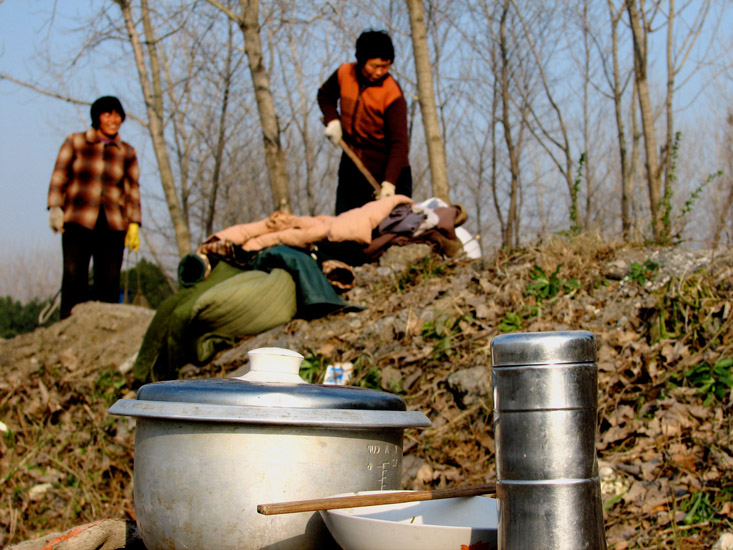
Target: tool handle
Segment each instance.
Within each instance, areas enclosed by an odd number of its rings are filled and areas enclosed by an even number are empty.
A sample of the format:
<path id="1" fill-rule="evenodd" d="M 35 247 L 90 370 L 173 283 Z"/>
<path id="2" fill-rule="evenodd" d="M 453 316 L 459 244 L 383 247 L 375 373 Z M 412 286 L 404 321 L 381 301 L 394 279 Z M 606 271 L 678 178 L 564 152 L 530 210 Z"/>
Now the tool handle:
<path id="1" fill-rule="evenodd" d="M 356 166 L 362 174 L 374 188 L 377 194 L 381 189 L 381 185 L 376 180 L 358 157 L 348 145 L 341 138 L 339 145 Z"/>
<path id="2" fill-rule="evenodd" d="M 493 483 L 484 486 L 435 490 L 388 492 L 381 494 L 371 494 L 324 498 L 308 500 L 263 504 L 257 506 L 258 513 L 266 515 L 284 514 L 366 506 L 390 504 L 460 497 L 464 497 L 495 493 L 495 484 Z"/>
<path id="3" fill-rule="evenodd" d="M 339 145 L 349 158 L 350 158 L 357 168 L 372 186 L 375 190 L 375 195 L 381 191 L 381 186 L 358 157 L 342 138 L 339 143 Z M 321 116 L 321 122 L 325 124 L 325 118 Z"/>

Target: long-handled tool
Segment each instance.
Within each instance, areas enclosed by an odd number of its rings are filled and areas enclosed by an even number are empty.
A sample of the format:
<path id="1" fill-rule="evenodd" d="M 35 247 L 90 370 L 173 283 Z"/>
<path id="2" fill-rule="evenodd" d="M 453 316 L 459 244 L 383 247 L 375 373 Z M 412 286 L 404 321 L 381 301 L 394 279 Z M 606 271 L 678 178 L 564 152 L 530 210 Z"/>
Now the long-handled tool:
<path id="1" fill-rule="evenodd" d="M 342 137 L 339 142 L 339 145 L 345 153 L 352 161 L 361 173 L 373 187 L 375 191 L 375 197 L 381 190 L 381 186 L 354 152 L 345 142 Z M 321 120 L 325 125 L 325 120 L 321 116 Z"/>
<path id="2" fill-rule="evenodd" d="M 435 490 L 386 492 L 382 493 L 324 498 L 308 500 L 266 504 L 261 504 L 257 506 L 258 513 L 265 515 L 283 514 L 378 505 L 401 503 L 450 498 L 474 496 L 495 493 L 495 484 L 492 483 L 484 486 Z"/>
<path id="3" fill-rule="evenodd" d="M 375 190 L 375 195 L 381 191 L 381 186 L 376 180 L 358 157 L 348 145 L 341 138 L 339 145 L 356 166 L 362 174 L 373 187 Z"/>

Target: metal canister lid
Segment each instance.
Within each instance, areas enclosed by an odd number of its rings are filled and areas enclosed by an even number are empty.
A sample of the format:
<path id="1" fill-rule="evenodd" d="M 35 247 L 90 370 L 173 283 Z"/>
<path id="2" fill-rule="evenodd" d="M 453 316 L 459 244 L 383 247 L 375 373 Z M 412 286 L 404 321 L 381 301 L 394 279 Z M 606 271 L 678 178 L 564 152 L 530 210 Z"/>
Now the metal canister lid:
<path id="1" fill-rule="evenodd" d="M 496 368 L 516 366 L 574 363 L 588 363 L 596 361 L 597 352 L 595 336 L 591 332 L 579 330 L 577 331 L 562 331 L 523 333 L 514 333 L 497 336 L 491 341 L 492 367 Z"/>

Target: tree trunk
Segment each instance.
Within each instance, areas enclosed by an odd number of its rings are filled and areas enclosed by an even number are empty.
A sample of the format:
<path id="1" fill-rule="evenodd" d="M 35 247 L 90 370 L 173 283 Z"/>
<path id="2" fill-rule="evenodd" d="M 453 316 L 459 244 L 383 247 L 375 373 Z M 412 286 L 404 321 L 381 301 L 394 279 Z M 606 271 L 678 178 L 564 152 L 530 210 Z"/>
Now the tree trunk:
<path id="1" fill-rule="evenodd" d="M 302 186 L 305 197 L 300 210 L 313 217 L 317 214 L 315 200 L 316 192 L 315 171 L 316 163 L 313 140 L 311 136 L 309 120 L 311 114 L 309 108 L 312 103 L 312 99 L 306 91 L 307 87 L 304 81 L 304 70 L 298 58 L 298 47 L 292 32 L 288 33 L 288 46 L 293 62 L 299 102 L 291 104 L 294 122 L 300 133 L 304 148 L 305 177 Z"/>
<path id="2" fill-rule="evenodd" d="M 145 57 L 138 33 L 134 25 L 129 1 L 121 0 L 115 0 L 121 9 L 131 45 L 134 53 L 148 118 L 147 126 L 151 136 L 160 172 L 161 182 L 174 229 L 179 258 L 191 252 L 190 234 L 176 191 L 175 182 L 165 142 L 163 118 L 162 89 L 160 85 L 160 66 L 154 42 L 148 44 L 153 85 L 148 74 Z M 144 24 L 145 28 L 151 28 L 147 0 L 142 0 L 141 5 Z"/>
<path id="3" fill-rule="evenodd" d="M 666 118 L 666 137 L 664 165 L 664 189 L 662 210 L 663 230 L 663 239 L 667 240 L 671 233 L 671 221 L 672 199 L 674 192 L 674 181 L 676 177 L 676 150 L 677 142 L 675 138 L 673 104 L 675 78 L 674 55 L 673 51 L 674 39 L 674 25 L 675 9 L 674 0 L 669 0 L 668 5 L 667 39 L 666 46 L 667 76 L 667 93 L 665 102 Z"/>
<path id="4" fill-rule="evenodd" d="M 640 15 L 634 0 L 626 0 L 626 5 L 631 25 L 634 48 L 634 69 L 645 144 L 646 158 L 647 185 L 650 201 L 652 231 L 655 241 L 660 242 L 664 239 L 661 202 L 662 198 L 657 147 L 650 94 L 647 76 L 647 59 L 646 32 L 642 27 Z"/>
<path id="5" fill-rule="evenodd" d="M 506 20 L 511 0 L 505 0 L 500 21 L 500 46 L 501 68 L 502 123 L 509 159 L 511 180 L 510 195 L 510 202 L 505 225 L 502 229 L 502 247 L 511 248 L 514 241 L 515 225 L 517 221 L 517 204 L 519 180 L 519 164 L 518 151 L 513 139 L 509 113 L 509 108 L 511 101 L 509 91 L 509 67 Z"/>
<path id="6" fill-rule="evenodd" d="M 716 221 L 712 242 L 713 250 L 718 247 L 722 234 L 729 220 L 729 213 L 733 204 L 733 112 L 730 112 L 727 118 L 728 128 L 726 143 L 727 158 L 726 160 L 725 179 L 728 183 L 722 187 L 727 190 L 727 195 L 722 208 Z"/>
<path id="7" fill-rule="evenodd" d="M 569 209 L 571 227 L 572 231 L 579 229 L 578 221 L 580 217 L 578 209 L 578 193 L 579 185 L 575 184 L 573 173 L 573 163 L 569 136 L 561 110 L 552 92 L 540 53 L 535 45 L 535 41 L 529 25 L 526 21 L 521 10 L 514 5 L 514 0 L 508 0 L 513 5 L 522 27 L 525 40 L 532 53 L 544 92 L 553 113 L 556 125 L 555 129 L 550 128 L 543 120 L 544 116 L 533 107 L 526 93 L 524 102 L 536 125 L 536 129 L 524 118 L 525 124 L 533 134 L 542 148 L 547 152 L 565 180 L 569 193 L 570 202 Z M 558 148 L 562 153 L 563 158 L 558 158 L 551 146 Z M 561 134 L 556 137 L 554 133 Z"/>
<path id="8" fill-rule="evenodd" d="M 226 53 L 222 103 L 220 109 L 218 138 L 217 139 L 211 188 L 208 199 L 209 203 L 206 215 L 205 226 L 206 235 L 211 235 L 213 232 L 214 221 L 218 191 L 220 184 L 220 176 L 224 150 L 226 139 L 226 124 L 232 73 L 231 74 L 233 47 L 231 22 L 229 23 L 228 30 L 227 53 Z"/>
<path id="9" fill-rule="evenodd" d="M 616 14 L 612 0 L 608 0 L 609 15 L 611 23 L 612 56 L 613 74 L 613 97 L 616 122 L 619 153 L 621 180 L 621 219 L 622 235 L 625 242 L 631 238 L 631 225 L 632 215 L 631 211 L 633 187 L 633 180 L 630 173 L 624 120 L 623 120 L 622 97 L 623 93 L 618 51 L 618 26 L 621 11 Z"/>
<path id="10" fill-rule="evenodd" d="M 584 58 L 583 99 L 583 136 L 584 144 L 586 193 L 585 214 L 582 225 L 584 230 L 588 230 L 592 214 L 592 208 L 594 201 L 593 165 L 591 161 L 590 130 L 589 99 L 590 76 L 591 68 L 590 25 L 589 21 L 588 6 L 589 0 L 584 0 L 582 8 L 583 18 L 583 50 Z"/>
<path id="11" fill-rule="evenodd" d="M 415 67 L 416 67 L 418 92 L 428 153 L 428 157 L 432 180 L 433 195 L 450 204 L 450 191 L 447 174 L 445 148 L 442 140 L 434 93 L 433 80 L 427 37 L 423 0 L 405 0 L 409 11 Z"/>
<path id="12" fill-rule="evenodd" d="M 262 128 L 265 153 L 273 199 L 274 209 L 292 213 L 290 201 L 286 163 L 280 139 L 280 131 L 279 124 L 275 109 L 269 74 L 264 65 L 262 46 L 259 31 L 259 0 L 240 0 L 242 11 L 242 18 L 238 21 L 245 40 L 245 49 L 247 56 Z"/>
<path id="13" fill-rule="evenodd" d="M 498 164 L 499 162 L 497 152 L 498 147 L 496 133 L 497 124 L 500 121 L 498 113 L 498 106 L 500 105 L 499 96 L 501 91 L 499 78 L 494 78 L 492 94 L 491 117 L 490 122 L 491 144 L 491 173 L 490 177 L 493 202 L 502 237 L 502 244 L 504 241 L 505 228 L 506 224 L 499 199 L 497 186 L 498 172 Z M 492 57 L 496 54 L 492 50 Z"/>
<path id="14" fill-rule="evenodd" d="M 728 193 L 715 226 L 715 229 L 712 242 L 712 248 L 715 249 L 718 247 L 723 229 L 725 228 L 727 220 L 729 219 L 729 213 L 733 204 L 733 180 L 729 172 L 727 179 L 729 183 L 728 188 Z"/>

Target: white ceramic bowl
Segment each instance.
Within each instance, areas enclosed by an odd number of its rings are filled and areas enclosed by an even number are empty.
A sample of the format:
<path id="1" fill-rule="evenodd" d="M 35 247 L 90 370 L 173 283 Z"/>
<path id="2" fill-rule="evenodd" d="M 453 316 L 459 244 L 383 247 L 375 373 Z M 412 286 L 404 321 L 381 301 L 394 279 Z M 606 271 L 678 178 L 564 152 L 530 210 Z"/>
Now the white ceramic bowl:
<path id="1" fill-rule="evenodd" d="M 332 536 L 344 550 L 495 550 L 497 546 L 497 508 L 495 499 L 481 496 L 475 496 L 363 507 L 336 509 L 320 512 Z M 383 493 L 385 491 L 364 491 L 334 496 L 347 496 Z"/>

